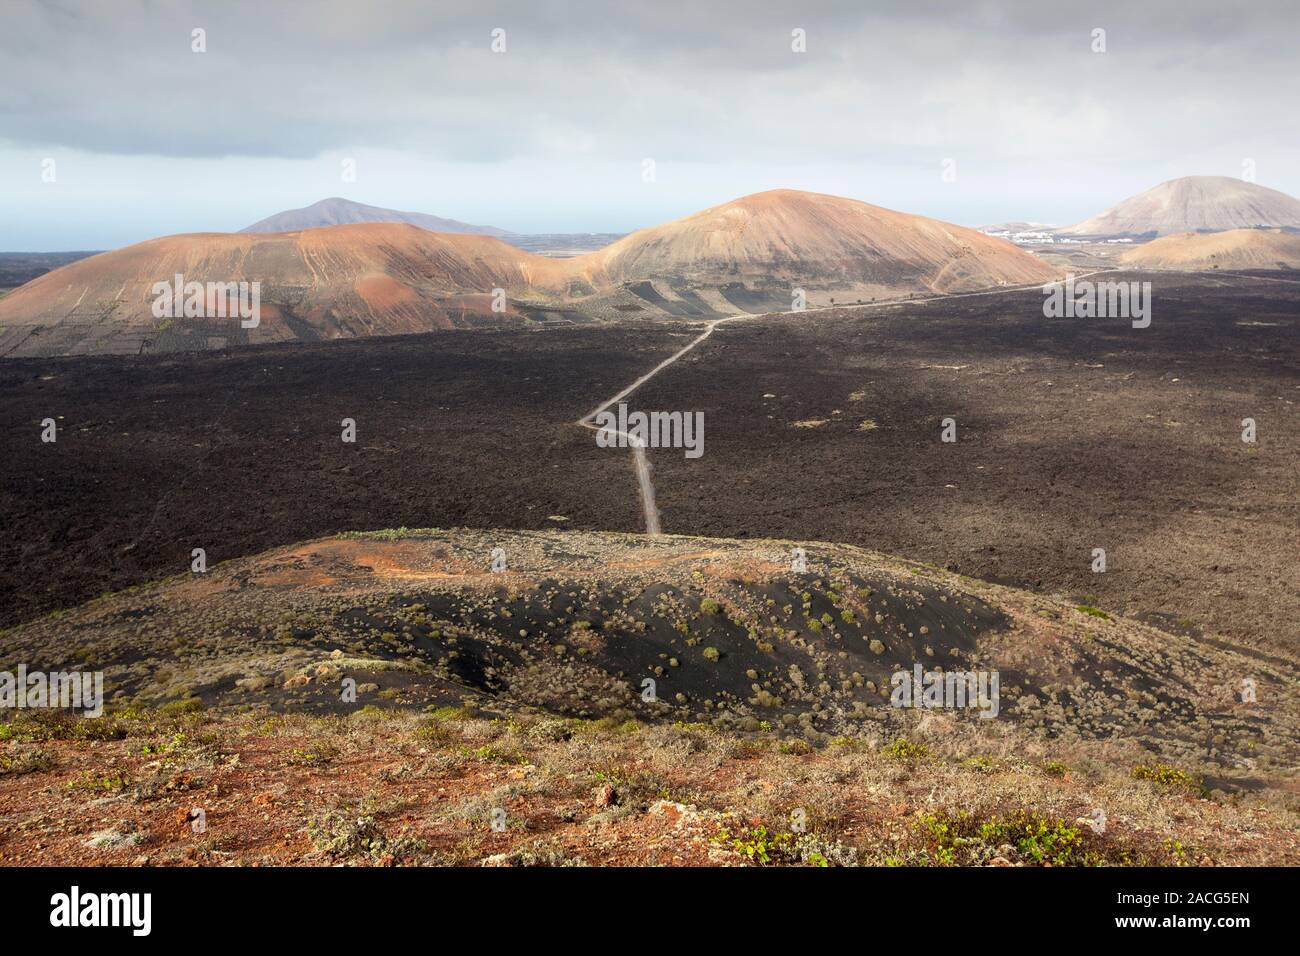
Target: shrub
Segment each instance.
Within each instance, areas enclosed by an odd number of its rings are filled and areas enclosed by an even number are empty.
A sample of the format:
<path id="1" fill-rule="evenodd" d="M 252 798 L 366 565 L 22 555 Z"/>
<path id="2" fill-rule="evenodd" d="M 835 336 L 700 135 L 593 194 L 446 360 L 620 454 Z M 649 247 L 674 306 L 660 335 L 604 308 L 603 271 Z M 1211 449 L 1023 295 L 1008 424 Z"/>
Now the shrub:
<path id="1" fill-rule="evenodd" d="M 729 847 L 754 865 L 804 865 L 821 867 L 857 865 L 857 851 L 836 841 L 810 833 L 769 832 L 764 825 L 746 828 L 736 833 L 724 829 L 712 838 L 712 842 Z"/>
<path id="2" fill-rule="evenodd" d="M 1054 865 L 1094 866 L 1103 863 L 1101 855 L 1089 848 L 1083 832 L 1058 820 L 1050 820 L 1025 811 L 1017 811 L 1008 818 L 992 817 L 981 819 L 970 813 L 944 810 L 924 815 L 914 825 L 926 842 L 923 857 L 926 862 L 942 866 L 983 865 L 1009 847 L 1025 862 Z"/>
<path id="3" fill-rule="evenodd" d="M 450 728 L 440 721 L 435 720 L 421 725 L 414 730 L 414 736 L 420 741 L 435 745 L 443 745 L 452 741 L 456 736 Z"/>
<path id="4" fill-rule="evenodd" d="M 538 840 L 527 846 L 517 848 L 499 856 L 491 858 L 491 862 L 506 866 L 529 867 L 583 867 L 587 865 L 581 858 L 570 857 L 562 845 L 552 842 Z"/>
<path id="5" fill-rule="evenodd" d="M 333 762 L 339 754 L 338 749 L 329 743 L 324 743 L 304 748 L 294 748 L 289 751 L 289 761 L 294 764 L 307 767 L 322 767 L 327 766 Z"/>
<path id="6" fill-rule="evenodd" d="M 1130 775 L 1135 779 L 1148 780 L 1165 788 L 1173 790 L 1180 790 L 1200 795 L 1205 793 L 1203 782 L 1199 777 L 1169 765 L 1161 764 L 1142 764 L 1134 767 Z"/>
<path id="7" fill-rule="evenodd" d="M 77 741 L 99 741 L 120 739 L 127 736 L 127 729 L 123 721 L 115 717 L 102 716 L 97 718 L 88 718 L 66 712 L 27 711 L 15 718 L 12 722 L 0 725 L 0 740 L 50 741 L 54 740 Z"/>
<path id="8" fill-rule="evenodd" d="M 130 785 L 130 778 L 121 772 L 111 772 L 101 777 L 90 771 L 83 773 L 81 777 L 69 783 L 68 789 L 98 793 L 118 793 Z"/>
<path id="9" fill-rule="evenodd" d="M 403 838 L 393 841 L 383 831 L 373 816 L 366 814 L 350 813 L 344 810 L 335 810 L 321 815 L 308 823 L 307 832 L 317 850 L 329 857 L 340 858 L 363 855 L 376 859 L 391 855 L 396 861 L 425 851 L 425 845 L 422 841 Z"/>
<path id="10" fill-rule="evenodd" d="M 765 826 L 758 826 L 736 834 L 724 829 L 713 837 L 713 842 L 728 846 L 752 863 L 759 865 L 767 865 L 776 862 L 788 862 L 793 853 L 794 835 L 788 832 L 769 834 Z"/>
<path id="11" fill-rule="evenodd" d="M 883 749 L 883 753 L 887 756 L 901 760 L 919 759 L 931 756 L 931 752 L 925 745 L 912 743 L 901 737 Z"/>
<path id="12" fill-rule="evenodd" d="M 462 748 L 464 755 L 472 757 L 483 762 L 510 764 L 521 764 L 526 763 L 526 759 L 519 751 L 501 748 L 489 744 L 474 749 Z"/>
<path id="13" fill-rule="evenodd" d="M 10 775 L 15 776 L 46 770 L 53 766 L 54 761 L 45 751 L 37 749 L 6 753 L 0 753 L 0 776 Z"/>

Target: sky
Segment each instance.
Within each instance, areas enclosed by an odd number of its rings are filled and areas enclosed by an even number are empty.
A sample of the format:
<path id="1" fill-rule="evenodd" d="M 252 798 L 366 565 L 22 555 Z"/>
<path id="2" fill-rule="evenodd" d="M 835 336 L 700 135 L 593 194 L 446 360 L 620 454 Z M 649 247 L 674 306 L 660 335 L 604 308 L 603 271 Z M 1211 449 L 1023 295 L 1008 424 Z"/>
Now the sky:
<path id="1" fill-rule="evenodd" d="M 663 222 L 754 192 L 781 187 L 831 193 L 970 226 L 1022 219 L 1066 226 L 1175 176 L 1253 174 L 1257 182 L 1300 197 L 1300 142 L 1294 105 L 1300 101 L 1300 3 L 1285 2 L 961 2 L 606 2 L 432 0 L 0 0 L 0 251 L 100 250 L 177 232 L 234 231 L 276 212 L 332 196 L 523 232 L 623 232 Z"/>

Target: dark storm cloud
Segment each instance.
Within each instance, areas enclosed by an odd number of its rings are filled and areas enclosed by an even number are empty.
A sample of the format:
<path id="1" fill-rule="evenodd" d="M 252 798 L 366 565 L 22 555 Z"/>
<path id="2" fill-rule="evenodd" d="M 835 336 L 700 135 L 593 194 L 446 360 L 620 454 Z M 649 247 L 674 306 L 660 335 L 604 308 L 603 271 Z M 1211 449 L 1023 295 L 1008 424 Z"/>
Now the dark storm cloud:
<path id="1" fill-rule="evenodd" d="M 1242 155 L 1278 142 L 1300 90 L 1295 63 L 1296 12 L 1292 3 L 1254 3 L 1242 12 L 1220 3 L 1073 4 L 1007 3 L 915 4 L 746 3 L 460 2 L 115 2 L 7 0 L 0 40 L 0 136 L 19 146 L 53 146 L 124 155 L 310 157 L 332 149 L 389 148 L 454 160 L 486 161 L 533 156 L 659 156 L 709 162 L 739 155 L 776 163 L 806 160 L 810 149 L 832 148 L 840 158 L 903 159 L 934 149 L 1007 157 L 1086 153 L 1110 159 L 1240 141 Z M 1088 50 L 1092 28 L 1106 28 L 1109 53 L 1099 57 Z M 807 30 L 808 53 L 790 53 L 790 30 Z M 508 53 L 490 52 L 490 31 L 505 28 Z M 190 52 L 193 28 L 207 30 L 207 53 Z"/>

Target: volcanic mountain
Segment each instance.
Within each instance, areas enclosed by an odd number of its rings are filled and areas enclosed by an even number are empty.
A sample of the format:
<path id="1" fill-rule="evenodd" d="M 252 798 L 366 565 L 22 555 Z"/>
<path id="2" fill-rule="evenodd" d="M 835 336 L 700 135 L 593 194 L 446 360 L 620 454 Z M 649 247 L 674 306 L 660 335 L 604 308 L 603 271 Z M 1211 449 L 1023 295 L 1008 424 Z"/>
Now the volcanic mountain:
<path id="1" fill-rule="evenodd" d="M 1141 268 L 1199 271 L 1214 269 L 1300 269 L 1300 234 L 1277 230 L 1255 229 L 1237 229 L 1218 233 L 1185 233 L 1163 237 L 1126 252 L 1122 257 L 1123 263 Z"/>
<path id="2" fill-rule="evenodd" d="M 728 314 L 791 311 L 800 288 L 809 307 L 1040 283 L 1056 277 L 1056 270 L 1024 250 L 973 230 L 846 199 L 786 189 L 749 196 L 658 227 L 635 232 L 596 252 L 561 260 L 534 255 L 493 237 L 432 232 L 406 223 L 366 223 L 277 233 L 191 234 L 157 239 L 83 260 L 33 280 L 0 301 L 0 355 L 44 355 L 198 348 L 242 342 L 329 338 L 414 332 L 503 319 L 492 307 L 493 289 L 505 290 L 515 315 L 565 308 L 603 319 L 634 312 L 710 318 Z M 186 282 L 259 282 L 262 320 L 257 328 L 244 330 L 236 323 L 155 316 L 153 286 L 180 274 Z"/>
<path id="3" fill-rule="evenodd" d="M 331 197 L 305 207 L 280 212 L 242 229 L 241 233 L 263 233 L 295 231 L 337 225 L 377 222 L 403 222 L 436 232 L 488 235 L 499 237 L 511 235 L 508 231 L 489 226 L 474 225 L 423 213 L 399 211 L 360 203 L 338 197 Z"/>
<path id="4" fill-rule="evenodd" d="M 416 332 L 467 324 L 492 316 L 492 289 L 501 288 L 512 294 L 535 289 L 564 289 L 559 262 L 527 254 L 493 237 L 432 232 L 406 223 L 368 223 L 282 233 L 198 233 L 159 238 L 88 258 L 38 277 L 0 300 L 0 355 L 100 354 L 210 347 L 243 342 L 348 337 Z M 177 274 L 187 282 L 260 282 L 260 323 L 244 330 L 238 320 L 155 317 L 155 282 L 174 283 Z"/>
<path id="5" fill-rule="evenodd" d="M 1063 234 L 1087 236 L 1149 236 L 1193 232 L 1209 232 L 1258 227 L 1300 227 L 1300 200 L 1278 191 L 1230 177 L 1212 176 L 1192 176 L 1171 180 L 1122 202 L 1097 216 L 1058 231 Z"/>
<path id="6" fill-rule="evenodd" d="M 783 188 L 747 196 L 660 226 L 640 230 L 583 259 L 585 275 L 617 284 L 651 279 L 687 289 L 718 289 L 734 305 L 742 305 L 730 292 L 742 286 L 747 299 L 771 299 L 767 308 L 789 310 L 791 288 L 804 288 L 809 306 L 861 300 L 907 292 L 959 292 L 1005 285 L 1033 284 L 1056 277 L 1055 270 L 1029 253 L 977 231 L 844 198 Z"/>

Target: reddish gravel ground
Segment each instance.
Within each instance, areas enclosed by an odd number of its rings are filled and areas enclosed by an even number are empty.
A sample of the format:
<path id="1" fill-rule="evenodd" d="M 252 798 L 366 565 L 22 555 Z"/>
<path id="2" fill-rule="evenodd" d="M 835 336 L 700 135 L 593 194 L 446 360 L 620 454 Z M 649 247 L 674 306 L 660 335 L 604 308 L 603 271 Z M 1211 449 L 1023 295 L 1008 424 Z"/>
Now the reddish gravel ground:
<path id="1" fill-rule="evenodd" d="M 44 768 L 0 775 L 0 864 L 7 865 L 529 865 L 699 865 L 792 864 L 1037 865 L 1045 863 L 1300 864 L 1300 843 L 1283 810 L 1244 802 L 1221 803 L 1143 781 L 1073 769 L 1038 752 L 960 758 L 935 749 L 910 757 L 866 741 L 814 751 L 770 739 L 743 739 L 690 727 L 614 726 L 533 718 L 493 721 L 454 714 L 430 717 L 361 714 L 348 719 L 155 717 L 127 719 L 124 739 L 94 741 L 59 739 L 13 745 L 44 754 Z M 1043 858 L 1036 843 L 1019 838 L 1022 807 L 1066 842 Z M 998 832 L 959 846 L 943 834 L 967 820 L 991 824 Z M 1084 824 L 1104 799 L 1110 823 L 1100 835 Z"/>

